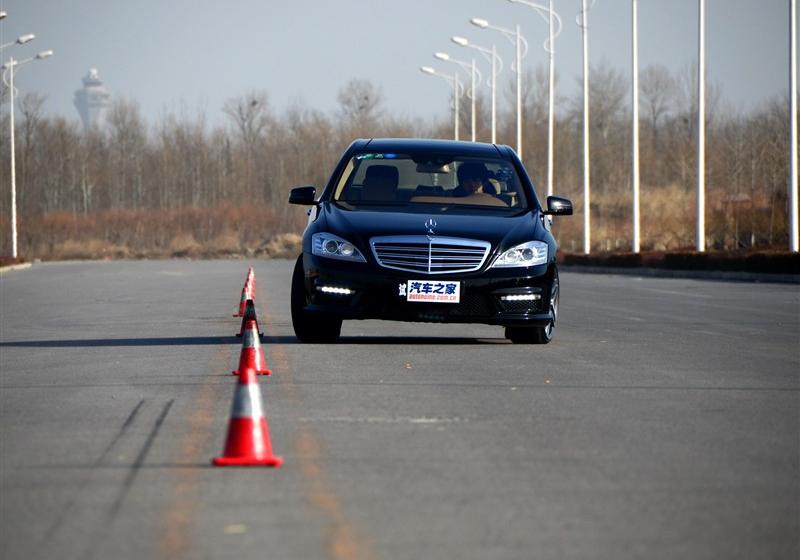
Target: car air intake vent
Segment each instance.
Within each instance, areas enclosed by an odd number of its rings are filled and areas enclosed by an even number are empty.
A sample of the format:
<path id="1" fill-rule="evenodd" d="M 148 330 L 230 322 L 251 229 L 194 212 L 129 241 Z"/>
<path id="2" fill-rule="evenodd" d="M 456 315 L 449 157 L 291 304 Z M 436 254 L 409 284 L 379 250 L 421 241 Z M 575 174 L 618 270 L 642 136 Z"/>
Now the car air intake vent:
<path id="1" fill-rule="evenodd" d="M 374 255 L 379 264 L 386 268 L 429 274 L 443 274 L 475 271 L 481 268 L 487 257 L 490 247 L 488 242 L 461 238 L 416 236 L 388 236 L 371 238 L 370 243 Z"/>

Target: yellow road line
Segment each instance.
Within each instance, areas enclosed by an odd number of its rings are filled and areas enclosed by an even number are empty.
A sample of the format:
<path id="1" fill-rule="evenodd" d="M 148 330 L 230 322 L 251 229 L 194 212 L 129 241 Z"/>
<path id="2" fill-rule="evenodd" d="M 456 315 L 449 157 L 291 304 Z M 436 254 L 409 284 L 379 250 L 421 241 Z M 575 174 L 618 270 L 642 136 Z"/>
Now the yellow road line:
<path id="1" fill-rule="evenodd" d="M 175 472 L 177 481 L 174 487 L 172 499 L 164 516 L 164 529 L 159 545 L 161 557 L 172 559 L 198 557 L 190 551 L 189 531 L 193 516 L 198 510 L 200 482 L 199 477 L 200 471 L 196 468 L 178 468 Z M 208 381 L 202 384 L 192 404 L 193 410 L 187 421 L 187 429 L 179 447 L 178 457 L 182 460 L 191 461 L 207 461 L 211 459 L 202 456 L 213 418 L 213 404 L 219 388 L 218 384 L 211 382 L 212 377 L 208 377 Z M 226 372 L 230 350 L 230 346 L 221 346 L 213 355 L 209 373 Z"/>
<path id="2" fill-rule="evenodd" d="M 333 560 L 372 560 L 374 556 L 369 545 L 362 539 L 344 513 L 337 495 L 326 480 L 321 465 L 321 446 L 307 425 L 297 424 L 293 446 L 302 475 L 306 482 L 307 498 L 312 507 L 321 514 L 328 524 L 326 547 L 327 557 Z M 280 344 L 266 346 L 268 366 L 274 371 L 273 375 L 285 381 L 281 386 L 286 392 L 289 400 L 295 408 L 300 409 L 304 406 L 297 386 L 292 383 L 292 374 L 286 347 Z M 266 306 L 261 306 L 260 312 L 264 320 L 264 328 L 270 335 L 274 335 L 274 323 Z M 292 468 L 291 463 L 282 468 Z"/>
<path id="3" fill-rule="evenodd" d="M 292 447 L 299 462 L 300 471 L 306 482 L 307 499 L 311 506 L 324 517 L 327 524 L 326 556 L 333 560 L 372 560 L 374 556 L 366 542 L 360 538 L 352 524 L 344 514 L 337 495 L 326 480 L 321 465 L 321 447 L 308 426 L 298 425 Z M 189 532 L 199 504 L 200 472 L 197 468 L 178 468 L 175 472 L 177 479 L 172 499 L 164 515 L 164 530 L 159 545 L 161 556 L 173 560 L 193 557 Z M 182 439 L 178 456 L 188 461 L 203 461 L 209 459 L 201 456 L 214 418 L 213 405 L 220 386 L 210 380 L 201 386 L 192 404 L 194 410 L 188 419 L 186 434 Z M 267 364 L 274 371 L 273 375 L 287 381 L 282 386 L 291 404 L 297 408 L 302 406 L 302 397 L 293 382 L 287 353 L 284 344 L 265 345 Z M 226 372 L 231 350 L 229 346 L 223 346 L 216 351 L 211 361 L 210 373 Z M 275 328 L 270 313 L 265 305 L 259 309 L 262 328 L 272 334 Z M 281 468 L 294 468 L 290 462 Z M 260 301 L 265 300 L 259 288 Z"/>

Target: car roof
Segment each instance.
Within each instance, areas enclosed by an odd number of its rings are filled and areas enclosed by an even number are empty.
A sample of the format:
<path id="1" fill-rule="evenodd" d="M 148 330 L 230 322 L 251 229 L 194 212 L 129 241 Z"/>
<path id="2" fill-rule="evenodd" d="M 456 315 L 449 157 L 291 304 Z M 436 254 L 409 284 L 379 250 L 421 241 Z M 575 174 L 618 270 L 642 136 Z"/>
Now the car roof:
<path id="1" fill-rule="evenodd" d="M 487 143 L 434 139 L 410 138 L 375 138 L 371 139 L 361 139 L 354 142 L 352 147 L 357 150 L 373 150 L 377 152 L 402 152 L 407 151 L 412 152 L 426 151 L 442 153 L 456 153 L 469 156 L 494 158 L 507 156 L 501 146 Z"/>

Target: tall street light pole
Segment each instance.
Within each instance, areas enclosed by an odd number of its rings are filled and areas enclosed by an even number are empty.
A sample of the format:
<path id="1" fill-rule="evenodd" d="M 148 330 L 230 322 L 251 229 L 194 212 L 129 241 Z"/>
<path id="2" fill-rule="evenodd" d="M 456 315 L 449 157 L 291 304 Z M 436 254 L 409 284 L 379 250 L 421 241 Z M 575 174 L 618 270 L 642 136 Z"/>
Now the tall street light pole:
<path id="1" fill-rule="evenodd" d="M 790 190 L 789 194 L 790 218 L 790 251 L 795 252 L 800 251 L 800 238 L 798 224 L 798 135 L 797 120 L 798 116 L 797 97 L 798 93 L 797 86 L 797 19 L 796 0 L 791 0 L 790 10 L 790 105 L 791 121 L 790 125 L 791 133 L 790 144 L 791 148 L 790 161 Z"/>
<path id="2" fill-rule="evenodd" d="M 553 7 L 553 0 L 550 0 L 549 5 L 549 105 L 548 128 L 548 196 L 552 196 L 554 193 L 554 105 L 555 64 L 554 60 Z"/>
<path id="3" fill-rule="evenodd" d="M 553 195 L 554 163 L 554 88 L 555 76 L 554 43 L 561 31 L 562 23 L 560 16 L 553 10 L 553 0 L 548 1 L 550 5 L 546 6 L 527 0 L 509 0 L 509 2 L 522 4 L 534 9 L 549 24 L 549 37 L 545 44 L 545 48 L 549 55 L 549 104 L 548 127 L 548 196 Z"/>
<path id="4" fill-rule="evenodd" d="M 8 84 L 10 99 L 10 164 L 11 186 L 11 238 L 12 246 L 11 255 L 12 259 L 17 259 L 18 255 L 17 228 L 16 180 L 15 167 L 15 125 L 14 118 L 15 114 L 14 95 L 14 68 L 15 62 L 12 56 L 9 60 L 9 80 Z"/>
<path id="5" fill-rule="evenodd" d="M 588 38 L 588 13 L 592 6 L 587 7 L 587 0 L 582 0 L 581 9 L 577 22 L 581 29 L 583 52 L 583 179 L 584 201 L 584 253 L 588 255 L 591 251 L 591 200 L 590 177 L 590 115 L 589 92 L 589 61 Z"/>
<path id="6" fill-rule="evenodd" d="M 476 73 L 478 72 L 474 58 L 471 59 L 471 70 L 470 74 L 471 78 L 471 132 L 472 130 L 471 138 L 472 142 L 476 142 Z"/>
<path id="7" fill-rule="evenodd" d="M 461 85 L 458 79 L 458 74 L 451 75 L 440 73 L 435 70 L 431 67 L 424 66 L 420 68 L 423 73 L 439 77 L 445 80 L 453 87 L 454 97 L 454 140 L 459 140 L 459 99 L 461 92 Z"/>
<path id="8" fill-rule="evenodd" d="M 491 142 L 496 144 L 496 84 L 497 76 L 502 69 L 503 65 L 502 59 L 497 54 L 494 44 L 491 49 L 470 43 L 465 37 L 455 36 L 450 39 L 460 46 L 472 48 L 479 51 L 491 64 L 491 78 L 490 85 L 492 93 L 491 110 Z"/>
<path id="9" fill-rule="evenodd" d="M 14 78 L 14 71 L 15 67 L 24 65 L 34 60 L 39 60 L 52 56 L 53 51 L 51 50 L 41 52 L 35 56 L 21 61 L 17 61 L 12 58 L 2 67 L 8 76 L 8 81 L 4 80 L 9 89 L 10 113 L 10 151 L 11 199 L 11 206 L 12 252 L 11 256 L 13 260 L 18 257 L 17 234 L 16 182 L 15 165 L 15 132 L 14 115 L 15 111 L 14 100 L 15 95 Z"/>
<path id="10" fill-rule="evenodd" d="M 697 78 L 698 84 L 698 125 L 697 148 L 697 183 L 696 250 L 703 253 L 706 247 L 705 234 L 705 0 L 698 0 L 698 74 Z"/>
<path id="11" fill-rule="evenodd" d="M 448 53 L 438 52 L 433 55 L 440 60 L 453 63 L 458 65 L 470 73 L 471 81 L 471 87 L 469 95 L 471 99 L 471 141 L 475 143 L 476 139 L 476 77 L 478 82 L 482 81 L 482 74 L 477 70 L 474 59 L 469 63 L 451 58 Z"/>
<path id="12" fill-rule="evenodd" d="M 474 18 L 469 21 L 474 25 L 483 29 L 492 29 L 500 32 L 511 42 L 515 45 L 516 57 L 516 62 L 511 67 L 512 72 L 516 73 L 516 107 L 517 111 L 516 120 L 517 130 L 516 149 L 518 156 L 523 159 L 522 146 L 522 75 L 521 60 L 527 55 L 528 49 L 528 44 L 526 39 L 521 35 L 519 25 L 517 25 L 515 30 L 489 24 L 487 20 L 479 18 Z"/>
<path id="13" fill-rule="evenodd" d="M 640 253 L 640 190 L 639 139 L 639 98 L 638 75 L 638 49 L 637 0 L 632 0 L 632 173 L 633 207 L 632 211 L 633 219 L 632 252 Z"/>

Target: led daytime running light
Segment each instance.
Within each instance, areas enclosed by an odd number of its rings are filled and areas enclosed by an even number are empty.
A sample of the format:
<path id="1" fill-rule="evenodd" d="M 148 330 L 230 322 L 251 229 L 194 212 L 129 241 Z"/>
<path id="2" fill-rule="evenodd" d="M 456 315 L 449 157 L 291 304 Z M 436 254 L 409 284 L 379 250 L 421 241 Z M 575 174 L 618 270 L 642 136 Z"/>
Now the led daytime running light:
<path id="1" fill-rule="evenodd" d="M 354 293 L 355 291 L 348 288 L 339 287 L 335 286 L 329 286 L 325 285 L 323 286 L 319 286 L 318 290 L 324 293 L 334 294 L 339 295 L 349 295 Z"/>
<path id="2" fill-rule="evenodd" d="M 504 301 L 532 301 L 541 300 L 541 294 L 511 294 L 501 296 L 500 299 Z"/>

